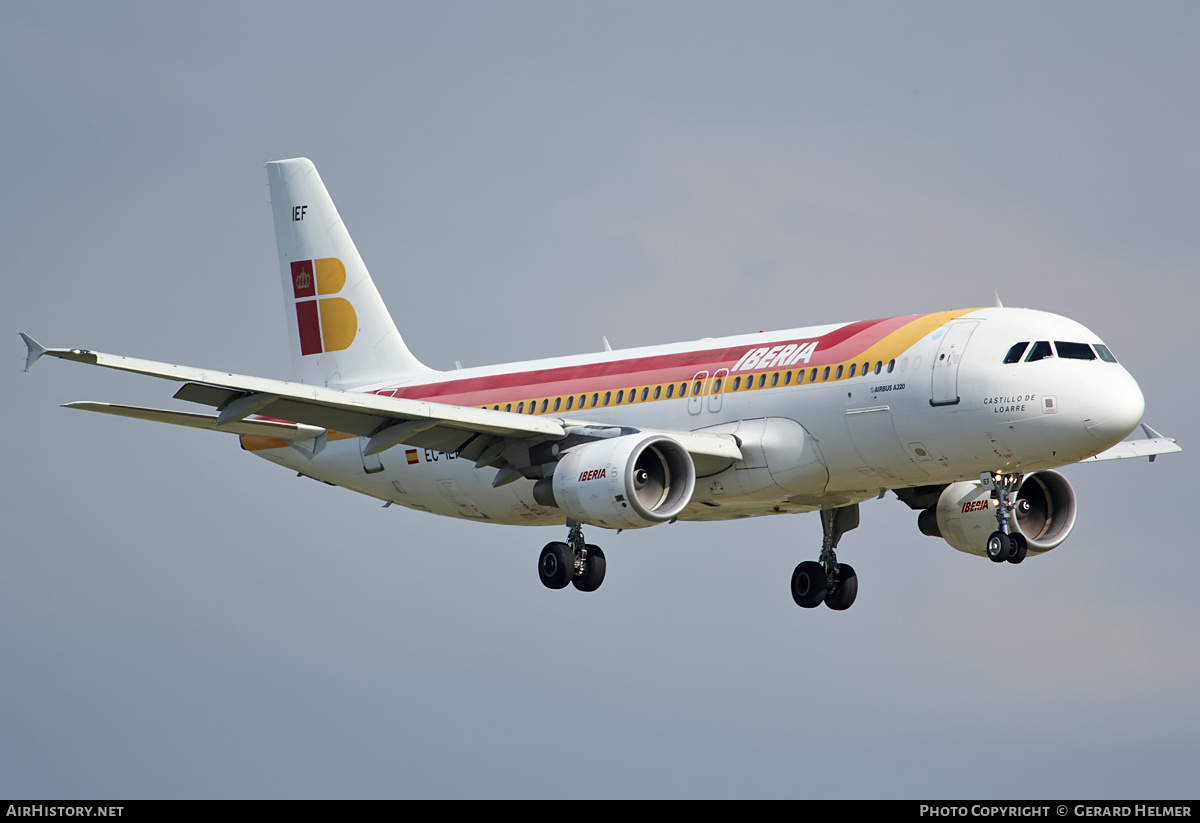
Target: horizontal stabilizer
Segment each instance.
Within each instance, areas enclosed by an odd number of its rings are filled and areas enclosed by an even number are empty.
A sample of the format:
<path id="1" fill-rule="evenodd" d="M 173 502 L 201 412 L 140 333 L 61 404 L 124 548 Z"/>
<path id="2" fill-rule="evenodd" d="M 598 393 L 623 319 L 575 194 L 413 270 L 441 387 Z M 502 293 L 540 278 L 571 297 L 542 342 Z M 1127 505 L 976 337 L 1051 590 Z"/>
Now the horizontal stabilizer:
<path id="1" fill-rule="evenodd" d="M 1152 462 L 1157 455 L 1179 452 L 1183 451 L 1174 438 L 1165 437 L 1144 423 L 1140 426 L 1147 436 L 1142 439 L 1121 441 L 1109 449 L 1081 462 L 1146 457 Z"/>

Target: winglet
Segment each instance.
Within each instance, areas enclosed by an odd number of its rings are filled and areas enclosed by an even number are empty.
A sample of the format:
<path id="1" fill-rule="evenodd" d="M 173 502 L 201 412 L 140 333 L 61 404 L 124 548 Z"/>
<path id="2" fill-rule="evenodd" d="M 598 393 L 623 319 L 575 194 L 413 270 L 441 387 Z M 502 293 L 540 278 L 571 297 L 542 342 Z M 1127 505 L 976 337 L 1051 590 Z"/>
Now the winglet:
<path id="1" fill-rule="evenodd" d="M 27 347 L 27 357 L 24 371 L 29 372 L 34 363 L 44 354 L 49 350 L 44 347 L 28 335 L 22 332 L 20 335 Z"/>

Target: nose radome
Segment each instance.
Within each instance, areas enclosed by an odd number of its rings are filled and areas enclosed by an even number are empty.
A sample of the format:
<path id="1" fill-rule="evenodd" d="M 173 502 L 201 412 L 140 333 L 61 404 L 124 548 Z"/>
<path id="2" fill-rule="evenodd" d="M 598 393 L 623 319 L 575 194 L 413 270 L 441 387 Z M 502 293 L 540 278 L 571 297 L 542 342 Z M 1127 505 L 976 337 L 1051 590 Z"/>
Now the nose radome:
<path id="1" fill-rule="evenodd" d="M 1135 380 L 1122 368 L 1101 376 L 1097 375 L 1085 383 L 1080 394 L 1080 410 L 1085 429 L 1108 447 L 1122 440 L 1138 426 L 1144 414 L 1144 397 Z"/>

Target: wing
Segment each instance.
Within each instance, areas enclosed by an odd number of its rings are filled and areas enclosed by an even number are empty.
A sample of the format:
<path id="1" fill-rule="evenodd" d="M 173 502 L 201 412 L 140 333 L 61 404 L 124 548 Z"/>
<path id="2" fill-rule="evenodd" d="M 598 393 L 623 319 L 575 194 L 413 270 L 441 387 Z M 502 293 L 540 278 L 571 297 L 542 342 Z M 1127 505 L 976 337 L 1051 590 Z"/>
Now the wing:
<path id="1" fill-rule="evenodd" d="M 372 455 L 401 444 L 459 453 L 460 457 L 476 460 L 478 467 L 509 465 L 517 471 L 505 476 L 514 480 L 539 462 L 536 445 L 547 441 L 582 440 L 613 435 L 614 427 L 586 421 L 482 409 L 329 388 L 202 369 L 80 349 L 47 349 L 23 333 L 28 350 L 26 371 L 43 355 L 117 370 L 147 375 L 182 383 L 174 398 L 213 407 L 218 413 L 207 415 L 88 402 L 67 404 L 72 408 L 242 434 L 264 434 L 290 442 L 314 440 L 333 430 L 369 438 L 363 454 Z M 676 431 L 661 431 L 678 440 L 707 469 L 742 459 L 738 441 L 730 435 Z"/>

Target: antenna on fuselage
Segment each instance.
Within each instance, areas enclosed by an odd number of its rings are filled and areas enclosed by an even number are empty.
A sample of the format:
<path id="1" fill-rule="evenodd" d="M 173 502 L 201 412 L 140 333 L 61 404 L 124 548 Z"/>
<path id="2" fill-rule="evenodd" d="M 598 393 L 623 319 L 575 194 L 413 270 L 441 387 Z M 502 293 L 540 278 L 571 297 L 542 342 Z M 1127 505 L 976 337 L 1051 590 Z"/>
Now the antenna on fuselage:
<path id="1" fill-rule="evenodd" d="M 997 291 L 994 291 L 995 307 L 999 308 L 1003 308 L 1003 305 Z"/>

